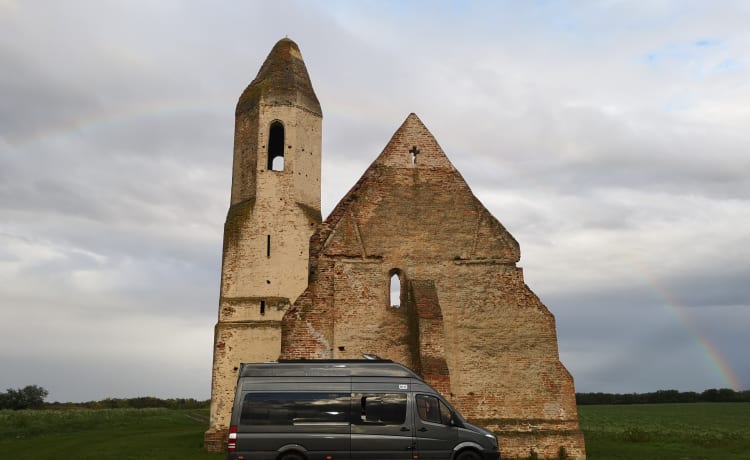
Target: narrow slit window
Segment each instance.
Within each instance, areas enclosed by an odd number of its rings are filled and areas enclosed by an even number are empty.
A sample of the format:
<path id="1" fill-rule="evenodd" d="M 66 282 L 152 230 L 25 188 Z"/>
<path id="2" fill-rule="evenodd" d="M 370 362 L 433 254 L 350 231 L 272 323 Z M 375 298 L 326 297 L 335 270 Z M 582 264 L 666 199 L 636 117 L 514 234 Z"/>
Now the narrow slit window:
<path id="1" fill-rule="evenodd" d="M 271 236 L 269 235 L 267 235 L 267 257 L 270 257 L 271 253 Z"/>
<path id="2" fill-rule="evenodd" d="M 268 148 L 268 158 L 267 169 L 275 171 L 284 171 L 284 152 L 285 138 L 284 127 L 282 123 L 277 120 L 270 125 Z"/>
<path id="3" fill-rule="evenodd" d="M 401 308 L 401 282 L 398 272 L 391 274 L 390 281 L 389 291 L 390 299 L 390 306 L 393 308 Z"/>
<path id="4" fill-rule="evenodd" d="M 266 310 L 265 300 L 261 300 L 260 303 L 260 315 L 265 315 L 265 308 Z"/>

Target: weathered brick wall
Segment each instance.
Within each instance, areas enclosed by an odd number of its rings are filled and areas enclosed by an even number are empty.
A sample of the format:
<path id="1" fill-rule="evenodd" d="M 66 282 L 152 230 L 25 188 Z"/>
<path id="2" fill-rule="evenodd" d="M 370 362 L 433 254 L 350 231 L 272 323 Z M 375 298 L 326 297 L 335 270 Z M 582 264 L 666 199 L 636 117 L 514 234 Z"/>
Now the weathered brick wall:
<path id="1" fill-rule="evenodd" d="M 528 456 L 531 448 L 543 456 L 555 457 L 561 445 L 574 458 L 585 458 L 585 450 L 578 426 L 572 378 L 559 361 L 554 317 L 524 283 L 521 269 L 515 266 L 521 255 L 517 242 L 479 202 L 424 125 L 412 113 L 379 156 L 310 240 L 310 285 L 282 320 L 282 358 L 357 358 L 363 353 L 373 353 L 412 366 L 444 392 L 467 418 L 498 430 L 507 456 Z M 402 273 L 402 289 L 407 289 L 400 309 L 389 307 L 388 284 L 392 273 Z"/>
<path id="2" fill-rule="evenodd" d="M 232 406 L 234 399 L 239 364 L 243 362 L 262 362 L 274 360 L 280 349 L 280 321 L 248 321 L 236 322 L 220 321 L 215 327 L 214 360 L 212 378 L 213 384 L 210 411 L 210 426 L 203 443 L 212 451 L 223 451 L 226 440 L 225 434 L 228 430 Z"/>
<path id="3" fill-rule="evenodd" d="M 237 104 L 231 206 L 226 221 L 219 316 L 215 332 L 211 424 L 204 440 L 210 451 L 223 449 L 239 363 L 284 358 L 358 358 L 363 353 L 375 353 L 413 368 L 451 400 L 466 417 L 498 432 L 505 458 L 526 457 L 533 451 L 543 457 L 556 458 L 562 446 L 571 458 L 585 459 L 585 448 L 577 419 L 572 378 L 559 360 L 554 317 L 524 283 L 522 271 L 516 265 L 520 257 L 519 244 L 474 196 L 420 119 L 411 114 L 372 165 L 320 226 L 321 111 L 297 46 L 287 38 L 278 42 Z M 275 120 L 284 124 L 284 171 L 266 171 L 269 129 Z M 402 291 L 400 307 L 392 308 L 389 296 L 389 281 L 392 274 L 398 273 Z"/>

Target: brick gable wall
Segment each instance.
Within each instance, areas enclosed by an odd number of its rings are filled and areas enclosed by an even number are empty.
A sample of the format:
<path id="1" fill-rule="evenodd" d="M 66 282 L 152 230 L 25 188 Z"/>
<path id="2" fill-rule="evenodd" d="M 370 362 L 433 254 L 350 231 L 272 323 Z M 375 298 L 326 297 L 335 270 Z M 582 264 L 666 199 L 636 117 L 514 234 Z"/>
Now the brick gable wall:
<path id="1" fill-rule="evenodd" d="M 309 286 L 282 319 L 281 358 L 357 358 L 368 352 L 402 363 L 419 372 L 472 421 L 498 431 L 505 455 L 523 457 L 533 450 L 543 457 L 555 457 L 562 446 L 572 458 L 585 458 L 585 449 L 578 425 L 572 377 L 559 361 L 554 317 L 524 282 L 522 270 L 516 266 L 521 253 L 517 242 L 481 204 L 421 121 L 412 113 L 379 156 L 311 238 Z M 400 308 L 391 307 L 388 294 L 390 277 L 395 272 L 401 275 L 402 302 Z"/>

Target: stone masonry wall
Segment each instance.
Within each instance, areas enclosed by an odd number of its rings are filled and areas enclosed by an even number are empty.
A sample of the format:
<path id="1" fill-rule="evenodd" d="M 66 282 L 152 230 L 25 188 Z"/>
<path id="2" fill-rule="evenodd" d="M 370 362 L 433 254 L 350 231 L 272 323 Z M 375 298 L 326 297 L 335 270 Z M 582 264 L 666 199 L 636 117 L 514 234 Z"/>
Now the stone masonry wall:
<path id="1" fill-rule="evenodd" d="M 321 136 L 322 112 L 297 45 L 287 38 L 279 41 L 237 103 L 231 203 L 225 227 L 219 315 L 215 333 L 210 426 L 203 439 L 208 450 L 223 450 L 239 364 L 285 358 L 358 358 L 366 352 L 408 365 L 449 399 L 467 418 L 498 433 L 504 458 L 525 458 L 534 451 L 542 458 L 557 458 L 561 447 L 571 459 L 585 460 L 585 445 L 578 425 L 573 379 L 559 360 L 554 317 L 523 281 L 518 243 L 478 200 L 417 115 L 410 114 L 375 161 L 321 225 L 320 212 Z M 270 124 L 279 122 L 284 126 L 284 171 L 267 171 Z M 401 283 L 401 304 L 394 308 L 390 301 L 390 277 L 396 273 Z"/>
<path id="2" fill-rule="evenodd" d="M 253 168 L 252 173 L 235 174 L 234 179 L 254 182 L 250 184 L 233 184 L 233 195 L 241 193 L 252 198 L 233 203 L 228 213 L 225 227 L 219 314 L 215 335 L 210 426 L 204 440 L 208 450 L 222 451 L 225 440 L 222 436 L 228 430 L 239 364 L 243 362 L 261 362 L 276 359 L 281 351 L 281 318 L 291 304 L 307 286 L 309 237 L 320 220 L 320 117 L 295 106 L 266 106 L 260 103 L 258 111 L 239 116 L 235 144 L 235 168 Z M 284 146 L 284 171 L 267 170 L 267 150 L 269 127 L 275 121 L 281 121 L 285 127 Z M 250 129 L 254 124 L 261 128 Z"/>
<path id="3" fill-rule="evenodd" d="M 515 266 L 521 255 L 516 241 L 471 193 L 469 187 L 416 116 L 410 115 L 385 149 L 311 239 L 311 270 L 309 287 L 282 319 L 282 358 L 357 358 L 363 353 L 371 353 L 406 364 L 434 383 L 468 419 L 497 430 L 506 456 L 525 457 L 533 450 L 543 457 L 555 457 L 562 446 L 572 458 L 585 459 L 585 450 L 578 426 L 572 378 L 559 361 L 554 317 L 524 283 L 521 269 Z M 401 274 L 405 302 L 395 312 L 388 299 L 388 282 L 394 271 Z"/>

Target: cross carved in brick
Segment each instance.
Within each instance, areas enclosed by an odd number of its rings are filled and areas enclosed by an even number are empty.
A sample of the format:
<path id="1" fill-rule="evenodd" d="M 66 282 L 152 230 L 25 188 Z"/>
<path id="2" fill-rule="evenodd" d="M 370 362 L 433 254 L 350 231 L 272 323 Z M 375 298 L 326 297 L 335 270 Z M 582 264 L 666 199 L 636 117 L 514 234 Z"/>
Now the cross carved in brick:
<path id="1" fill-rule="evenodd" d="M 417 156 L 420 152 L 417 148 L 416 146 L 413 146 L 411 150 L 408 152 L 412 154 L 412 164 L 416 164 Z"/>

